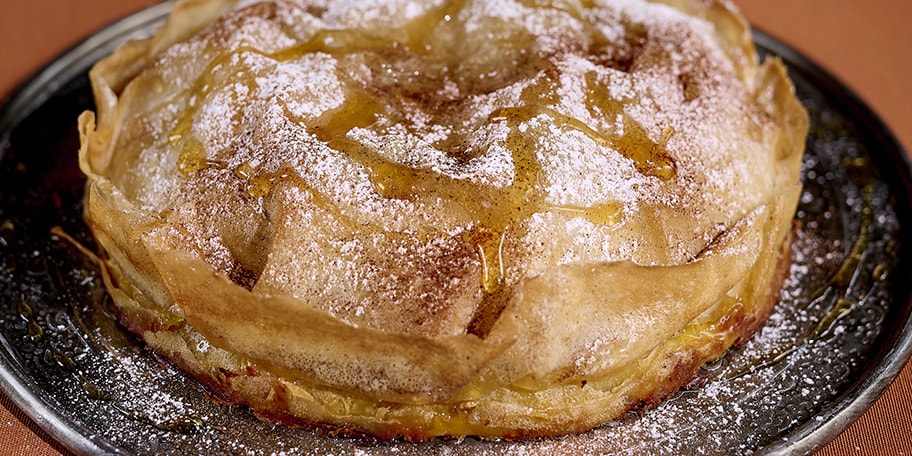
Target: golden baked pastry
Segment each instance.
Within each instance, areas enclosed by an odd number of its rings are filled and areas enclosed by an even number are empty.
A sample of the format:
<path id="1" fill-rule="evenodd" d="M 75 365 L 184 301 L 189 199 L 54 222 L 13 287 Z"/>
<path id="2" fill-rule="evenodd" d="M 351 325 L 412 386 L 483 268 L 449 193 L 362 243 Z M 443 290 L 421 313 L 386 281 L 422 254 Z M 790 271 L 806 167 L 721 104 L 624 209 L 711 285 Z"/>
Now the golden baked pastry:
<path id="1" fill-rule="evenodd" d="M 702 0 L 525 2 L 512 0 L 472 1 L 185 0 L 177 2 L 167 23 L 150 39 L 127 43 L 90 71 L 98 111 L 80 116 L 80 166 L 88 178 L 84 215 L 103 251 L 106 284 L 126 326 L 226 400 L 250 405 L 260 416 L 350 433 L 419 440 L 442 436 L 529 438 L 585 431 L 615 418 L 634 407 L 655 404 L 691 378 L 699 366 L 750 335 L 768 315 L 788 265 L 790 226 L 800 188 L 799 169 L 808 120 L 778 59 L 759 64 L 746 23 L 729 3 Z"/>

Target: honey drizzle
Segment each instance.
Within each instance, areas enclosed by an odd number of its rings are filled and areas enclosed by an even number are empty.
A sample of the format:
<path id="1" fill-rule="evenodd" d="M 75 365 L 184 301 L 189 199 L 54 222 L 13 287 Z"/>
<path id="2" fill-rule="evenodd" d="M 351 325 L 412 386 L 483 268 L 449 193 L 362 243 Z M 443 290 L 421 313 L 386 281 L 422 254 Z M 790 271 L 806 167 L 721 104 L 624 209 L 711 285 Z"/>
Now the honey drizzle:
<path id="1" fill-rule="evenodd" d="M 676 165 L 674 160 L 667 152 L 667 143 L 674 133 L 674 129 L 668 126 L 663 129 L 659 142 L 655 142 L 650 139 L 647 131 L 642 125 L 625 113 L 623 109 L 625 102 L 630 103 L 636 100 L 617 100 L 609 96 L 610 90 L 599 82 L 595 72 L 590 72 L 585 75 L 587 96 L 586 101 L 587 107 L 592 115 L 597 118 L 614 119 L 620 118 L 623 125 L 623 133 L 609 139 L 593 130 L 582 122 L 576 121 L 586 129 L 581 130 L 601 145 L 615 149 L 624 156 L 633 161 L 637 171 L 645 175 L 656 177 L 668 181 L 676 175 Z"/>
<path id="2" fill-rule="evenodd" d="M 857 238 L 840 266 L 830 279 L 826 287 L 813 294 L 819 297 L 812 301 L 812 305 L 832 296 L 829 303 L 824 307 L 829 309 L 807 337 L 811 339 L 819 339 L 831 333 L 837 322 L 858 304 L 857 300 L 849 296 L 860 276 L 866 253 L 871 241 L 871 228 L 874 223 L 871 201 L 873 190 L 873 186 L 869 185 L 861 189 L 864 205 L 861 211 L 861 221 Z M 876 274 L 872 270 L 872 277 Z"/>
<path id="3" fill-rule="evenodd" d="M 459 204 L 474 220 L 472 227 L 460 236 L 477 251 L 482 268 L 481 281 L 482 300 L 468 327 L 467 332 L 485 337 L 505 307 L 511 291 L 506 279 L 505 248 L 509 232 L 522 226 L 522 221 L 538 212 L 549 211 L 566 217 L 581 217 L 595 224 L 609 226 L 619 222 L 624 214 L 621 202 L 606 202 L 588 207 L 568 205 L 546 205 L 539 181 L 541 170 L 531 139 L 520 129 L 520 125 L 539 115 L 546 115 L 562 127 L 578 131 L 597 144 L 614 149 L 633 161 L 637 170 L 645 175 L 667 180 L 674 176 L 676 166 L 664 147 L 673 130 L 666 127 L 659 143 L 650 141 L 646 129 L 623 113 L 623 102 L 605 96 L 610 92 L 591 77 L 587 77 L 588 106 L 593 115 L 623 118 L 624 132 L 616 137 L 607 137 L 580 120 L 560 113 L 548 106 L 556 104 L 556 80 L 544 70 L 545 77 L 525 89 L 517 106 L 498 109 L 489 116 L 489 122 L 505 122 L 510 127 L 504 142 L 513 159 L 513 182 L 505 188 L 482 187 L 425 169 L 416 168 L 390 160 L 372 148 L 346 136 L 354 128 L 368 128 L 390 109 L 377 94 L 359 88 L 343 74 L 337 75 L 347 86 L 350 95 L 341 107 L 324 115 L 309 125 L 309 132 L 329 146 L 355 159 L 367 172 L 377 192 L 387 198 L 413 200 L 422 195 L 433 195 Z M 183 144 L 177 166 L 181 173 L 189 176 L 205 168 L 223 165 L 207 159 L 203 144 L 190 134 L 194 118 L 213 87 L 216 70 L 238 54 L 251 53 L 281 62 L 318 52 L 339 56 L 358 51 L 371 51 L 385 55 L 408 51 L 427 54 L 434 50 L 430 42 L 434 27 L 447 27 L 466 1 L 453 1 L 415 20 L 395 33 L 395 39 L 378 38 L 343 30 L 321 30 L 306 42 L 271 53 L 247 46 L 214 57 L 188 92 L 188 105 L 169 134 L 171 145 Z M 235 176 L 247 181 L 247 192 L 253 197 L 264 197 L 283 176 L 275 173 L 261 173 L 246 163 L 235 168 Z M 450 64 L 436 68 L 449 72 Z"/>

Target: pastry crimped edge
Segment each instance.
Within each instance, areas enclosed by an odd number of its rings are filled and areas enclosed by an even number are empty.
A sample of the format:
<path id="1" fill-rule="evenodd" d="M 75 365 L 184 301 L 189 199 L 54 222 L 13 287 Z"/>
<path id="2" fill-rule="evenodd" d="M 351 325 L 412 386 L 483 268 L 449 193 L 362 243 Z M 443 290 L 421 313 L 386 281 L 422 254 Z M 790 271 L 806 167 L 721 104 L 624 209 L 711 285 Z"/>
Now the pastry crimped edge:
<path id="1" fill-rule="evenodd" d="M 484 386 L 480 394 L 467 393 L 450 402 L 409 404 L 366 397 L 260 369 L 255 362 L 214 346 L 168 304 L 176 302 L 168 285 L 174 279 L 158 272 L 180 263 L 198 277 L 201 284 L 225 288 L 238 287 L 196 259 L 160 249 L 141 240 L 143 231 L 157 223 L 138 214 L 119 212 L 130 204 L 109 183 L 95 178 L 114 152 L 103 146 L 116 133 L 107 120 L 117 116 L 117 94 L 132 75 L 169 45 L 208 23 L 234 2 L 184 1 L 176 6 L 195 13 L 174 15 L 181 18 L 195 18 L 196 23 L 171 23 L 152 39 L 128 43 L 93 69 L 92 80 L 98 102 L 98 128 L 93 114 L 80 117 L 81 144 L 80 165 L 90 178 L 86 200 L 87 219 L 105 253 L 104 278 L 125 326 L 140 335 L 151 348 L 175 362 L 224 400 L 250 405 L 259 415 L 285 423 L 309 425 L 346 435 L 363 433 L 386 439 L 424 440 L 435 437 L 469 435 L 518 439 L 553 436 L 584 431 L 618 417 L 630 409 L 644 405 L 654 405 L 689 381 L 704 362 L 721 356 L 731 345 L 744 341 L 764 321 L 778 298 L 780 284 L 788 272 L 790 227 L 800 188 L 797 183 L 741 219 L 694 263 L 714 261 L 714 249 L 724 252 L 730 243 L 753 242 L 760 256 L 723 298 L 637 362 L 617 368 L 608 378 L 559 383 L 539 390 Z M 770 95 L 767 103 L 780 105 L 785 127 L 784 148 L 799 149 L 807 126 L 780 61 L 772 60 L 747 77 Z M 748 60 L 754 58 L 746 24 L 726 8 L 713 3 L 712 13 L 735 25 L 724 29 L 732 41 L 743 43 L 726 51 Z M 118 220 L 126 229 L 92 223 L 101 220 Z M 695 8 L 691 2 L 677 2 L 680 9 Z M 742 71 L 751 71 L 752 66 L 746 63 Z"/>

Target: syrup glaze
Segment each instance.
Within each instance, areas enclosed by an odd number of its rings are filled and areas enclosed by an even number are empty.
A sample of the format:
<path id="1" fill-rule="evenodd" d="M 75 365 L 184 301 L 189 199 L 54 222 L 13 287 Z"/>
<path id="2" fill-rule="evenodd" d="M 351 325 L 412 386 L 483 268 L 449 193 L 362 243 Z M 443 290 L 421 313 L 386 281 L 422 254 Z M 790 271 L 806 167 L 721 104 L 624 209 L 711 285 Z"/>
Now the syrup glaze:
<path id="1" fill-rule="evenodd" d="M 285 115 L 319 141 L 353 159 L 366 171 L 378 195 L 390 199 L 411 200 L 423 195 L 457 203 L 472 220 L 470 227 L 457 236 L 476 253 L 480 266 L 481 301 L 467 328 L 469 333 L 484 336 L 503 309 L 514 282 L 505 278 L 510 252 L 504 247 L 534 213 L 550 212 L 568 218 L 581 218 L 595 225 L 612 226 L 624 218 L 624 203 L 617 201 L 604 201 L 589 205 L 551 203 L 546 200 L 540 159 L 536 151 L 536 137 L 548 126 L 567 132 L 575 131 L 599 147 L 610 149 L 630 160 L 641 175 L 667 181 L 676 177 L 676 164 L 665 148 L 675 129 L 666 125 L 658 141 L 653 141 L 645 128 L 625 112 L 625 106 L 641 101 L 633 97 L 618 99 L 593 70 L 585 75 L 586 111 L 594 118 L 619 119 L 619 128 L 608 131 L 590 122 L 561 112 L 558 95 L 561 82 L 550 56 L 534 48 L 535 42 L 527 37 L 501 51 L 507 56 L 520 56 L 512 61 L 514 78 L 499 82 L 503 86 L 519 76 L 530 77 L 535 81 L 525 86 L 513 105 L 496 107 L 484 118 L 486 124 L 503 124 L 508 131 L 503 142 L 512 160 L 510 184 L 480 186 L 471 181 L 388 158 L 373 146 L 351 137 L 354 129 L 369 129 L 383 123 L 407 121 L 409 104 L 420 104 L 443 125 L 453 109 L 460 109 L 473 95 L 493 90 L 481 65 L 476 68 L 460 63 L 461 55 L 446 38 L 460 32 L 459 16 L 465 6 L 465 0 L 446 3 L 413 19 L 389 37 L 369 36 L 358 30 L 321 29 L 302 43 L 269 52 L 246 45 L 215 55 L 183 96 L 188 101 L 167 136 L 169 145 L 180 149 L 176 169 L 188 179 L 203 170 L 226 168 L 225 162 L 210 158 L 214 155 L 192 131 L 200 110 L 217 86 L 216 77 L 219 70 L 244 54 L 254 55 L 277 62 L 290 62 L 315 53 L 327 54 L 340 61 L 357 54 L 367 62 L 381 62 L 374 70 L 389 81 L 384 87 L 371 87 L 338 69 L 336 76 L 345 87 L 345 104 L 314 119 L 301 118 L 285 107 Z M 266 198 L 277 183 L 293 179 L 300 184 L 293 170 L 284 168 L 279 171 L 260 170 L 249 161 L 234 167 L 234 175 L 252 198 Z M 452 127 L 449 136 L 433 141 L 433 145 L 459 166 L 485 153 L 466 146 Z M 596 27 L 588 26 L 586 39 L 595 48 L 606 46 L 606 39 Z M 426 100 L 428 93 L 445 93 L 445 84 L 456 84 L 456 97 Z M 586 8 L 555 5 L 550 6 L 578 18 L 587 14 Z M 315 197 L 320 207 L 335 214 L 338 220 L 346 217 L 338 210 L 334 210 L 332 201 Z M 239 80 L 251 92 L 257 90 L 257 79 L 251 78 Z M 612 63 L 623 69 L 630 61 Z"/>

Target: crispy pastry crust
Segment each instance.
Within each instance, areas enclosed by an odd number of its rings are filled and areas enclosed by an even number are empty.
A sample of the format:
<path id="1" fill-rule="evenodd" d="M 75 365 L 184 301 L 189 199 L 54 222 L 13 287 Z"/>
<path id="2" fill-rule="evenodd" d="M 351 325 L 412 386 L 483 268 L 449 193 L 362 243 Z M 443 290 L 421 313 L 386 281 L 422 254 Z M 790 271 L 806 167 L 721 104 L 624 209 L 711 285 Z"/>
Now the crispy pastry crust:
<path id="1" fill-rule="evenodd" d="M 120 312 L 122 323 L 226 401 L 248 404 L 262 417 L 344 433 L 413 440 L 463 435 L 523 439 L 586 431 L 641 405 L 652 406 L 690 380 L 700 366 L 745 339 L 767 318 L 789 266 L 790 227 L 800 189 L 798 175 L 808 121 L 779 60 L 758 64 L 746 23 L 728 3 L 699 1 L 567 3 L 541 7 L 502 2 L 411 3 L 179 0 L 167 24 L 153 38 L 124 45 L 90 72 L 98 110 L 80 116 L 80 166 L 87 176 L 86 219 L 105 253 L 105 283 Z"/>

